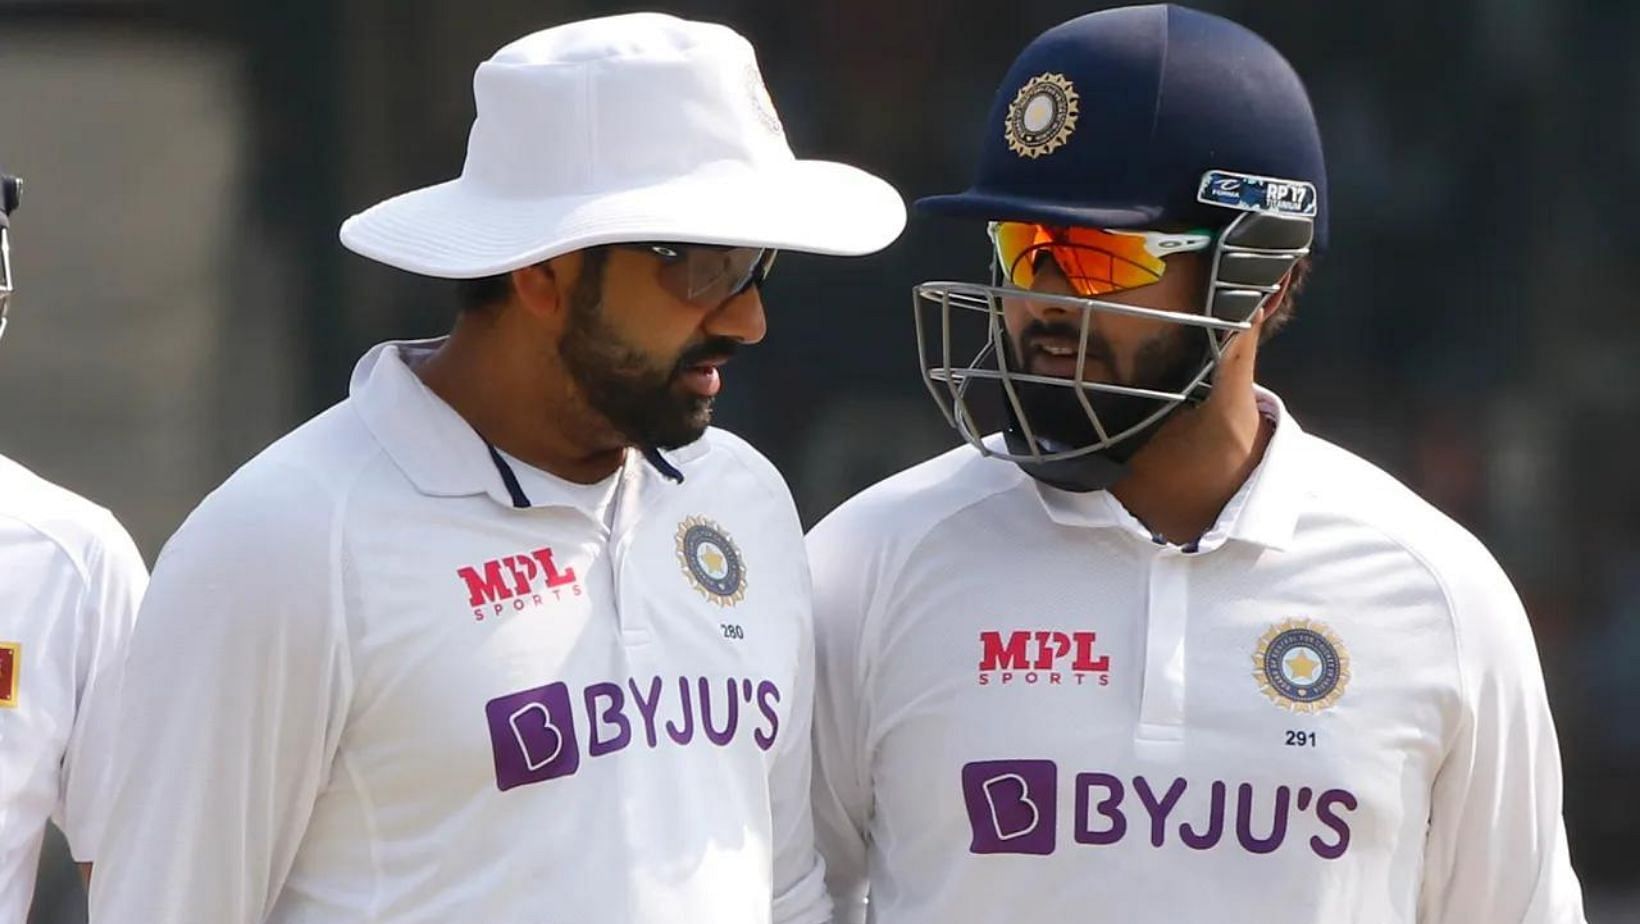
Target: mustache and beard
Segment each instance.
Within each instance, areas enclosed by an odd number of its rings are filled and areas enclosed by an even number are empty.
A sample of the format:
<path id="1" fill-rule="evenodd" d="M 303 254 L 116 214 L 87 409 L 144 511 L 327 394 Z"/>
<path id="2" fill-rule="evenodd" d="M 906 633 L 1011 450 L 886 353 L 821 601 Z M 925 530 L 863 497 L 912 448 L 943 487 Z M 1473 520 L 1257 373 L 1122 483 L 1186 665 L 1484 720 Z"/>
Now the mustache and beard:
<path id="1" fill-rule="evenodd" d="M 605 418 L 630 443 L 639 447 L 671 450 L 693 443 L 702 436 L 711 422 L 713 399 L 678 387 L 686 370 L 703 362 L 731 357 L 739 344 L 734 339 L 710 336 L 684 349 L 672 364 L 663 364 L 624 341 L 605 316 L 601 307 L 604 254 L 590 251 L 571 296 L 570 315 L 558 348 L 560 357 L 590 408 Z"/>
<path id="2" fill-rule="evenodd" d="M 1086 348 L 1086 365 L 1098 363 L 1112 372 L 1109 384 L 1167 392 L 1182 392 L 1199 373 L 1207 350 L 1203 332 L 1181 324 L 1145 342 L 1134 356 L 1130 378 L 1120 378 L 1114 348 L 1095 328 L 1089 327 Z M 1035 437 L 1054 450 L 1076 449 L 1101 442 L 1099 434 L 1072 386 L 1017 381 L 1014 386 Z M 1134 428 L 1161 409 L 1158 400 L 1087 389 L 1081 389 L 1108 435 L 1113 437 Z M 1037 346 L 1046 339 L 1075 343 L 1082 337 L 1079 324 L 1032 320 L 1017 336 L 1008 338 L 1015 362 L 1028 373 L 1039 374 L 1035 360 L 1043 356 Z M 1125 461 L 1143 442 L 1128 438 L 1101 452 L 1116 461 Z"/>

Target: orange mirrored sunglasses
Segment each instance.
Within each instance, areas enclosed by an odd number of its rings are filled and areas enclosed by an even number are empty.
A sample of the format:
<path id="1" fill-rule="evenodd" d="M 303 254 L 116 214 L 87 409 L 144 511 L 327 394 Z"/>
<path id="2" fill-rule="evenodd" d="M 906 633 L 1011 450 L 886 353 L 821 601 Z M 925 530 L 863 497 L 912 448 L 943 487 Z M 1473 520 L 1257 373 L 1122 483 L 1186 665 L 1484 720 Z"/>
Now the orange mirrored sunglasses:
<path id="1" fill-rule="evenodd" d="M 1167 268 L 1164 258 L 1170 255 L 1207 249 L 1213 243 L 1213 234 L 1206 230 L 1178 232 L 1061 227 L 1006 221 L 990 223 L 988 230 L 999 263 L 1009 284 L 1026 290 L 1033 287 L 1043 260 L 1050 258 L 1078 296 L 1093 297 L 1152 284 L 1163 278 Z"/>

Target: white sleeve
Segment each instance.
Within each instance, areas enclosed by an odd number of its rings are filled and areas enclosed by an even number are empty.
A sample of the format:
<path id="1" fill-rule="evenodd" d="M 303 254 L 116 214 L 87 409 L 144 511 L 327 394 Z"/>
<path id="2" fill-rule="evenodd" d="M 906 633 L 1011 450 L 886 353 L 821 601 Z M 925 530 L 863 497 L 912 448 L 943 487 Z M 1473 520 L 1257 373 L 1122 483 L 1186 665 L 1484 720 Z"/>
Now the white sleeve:
<path id="1" fill-rule="evenodd" d="M 123 691 L 112 807 L 91 889 L 92 921 L 105 924 L 260 924 L 273 908 L 328 774 L 351 696 L 351 678 L 340 606 L 339 539 L 329 498 L 304 473 L 263 466 L 252 479 L 237 476 L 204 503 L 162 553 L 131 642 Z"/>
<path id="2" fill-rule="evenodd" d="M 858 564 L 853 541 L 831 519 L 816 526 L 807 538 L 815 601 L 816 689 L 814 724 L 814 822 L 838 924 L 863 923 L 866 911 L 868 834 L 873 804 L 864 683 L 865 672 L 859 642 L 867 601 L 868 577 Z"/>
<path id="3" fill-rule="evenodd" d="M 826 924 L 831 918 L 831 904 L 826 893 L 824 868 L 816 849 L 810 796 L 812 757 L 811 737 L 814 696 L 814 659 L 812 626 L 804 624 L 791 705 L 789 730 L 784 728 L 771 773 L 770 786 L 772 806 L 774 852 L 772 921 L 776 924 Z"/>
<path id="4" fill-rule="evenodd" d="M 141 599 L 148 582 L 148 572 L 140 554 L 126 531 L 110 515 L 96 543 L 90 548 L 86 564 L 86 583 L 76 617 L 78 621 L 77 700 L 74 723 L 60 769 L 59 801 L 52 818 L 65 833 L 73 858 L 81 863 L 94 861 L 108 808 L 108 786 L 122 663 Z"/>
<path id="5" fill-rule="evenodd" d="M 1433 792 L 1420 905 L 1419 924 L 1581 924 L 1585 921 L 1579 882 L 1571 866 L 1562 815 L 1561 761 L 1536 648 L 1522 605 L 1500 568 L 1487 556 L 1452 590 L 1464 708 L 1456 737 L 1437 774 Z"/>

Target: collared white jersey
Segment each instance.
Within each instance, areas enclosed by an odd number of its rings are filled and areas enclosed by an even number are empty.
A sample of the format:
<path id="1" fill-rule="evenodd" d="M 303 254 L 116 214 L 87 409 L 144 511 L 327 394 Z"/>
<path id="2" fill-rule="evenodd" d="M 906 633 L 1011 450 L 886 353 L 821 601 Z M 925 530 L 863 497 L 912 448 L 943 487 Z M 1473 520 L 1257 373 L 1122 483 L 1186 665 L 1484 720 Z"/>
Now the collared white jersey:
<path id="1" fill-rule="evenodd" d="M 809 812 L 812 651 L 809 584 L 799 523 L 787 489 L 766 459 L 721 430 L 668 457 L 685 479 L 671 482 L 634 452 L 609 486 L 575 486 L 499 463 L 472 429 L 418 380 L 405 359 L 428 344 L 383 344 L 360 361 L 347 399 L 253 459 L 203 503 L 163 551 L 134 644 L 118 748 L 122 770 L 103 858 L 92 884 L 92 919 L 100 924 L 615 924 L 825 922 L 830 915 Z"/>
<path id="2" fill-rule="evenodd" d="M 1068 494 L 1039 484 L 1013 465 L 962 447 L 886 480 L 842 506 L 810 533 L 818 656 L 816 821 L 840 922 L 862 919 L 864 890 L 876 924 L 989 924 L 996 921 L 1259 924 L 1572 924 L 1585 920 L 1562 826 L 1560 760 L 1533 638 L 1516 593 L 1477 540 L 1369 463 L 1300 430 L 1271 393 L 1260 391 L 1262 411 L 1279 422 L 1262 462 L 1207 535 L 1187 550 L 1155 540 L 1109 493 Z"/>
<path id="3" fill-rule="evenodd" d="M 14 462 L 0 456 L 0 922 L 23 922 L 30 906 L 45 826 L 50 818 L 64 830 L 75 860 L 93 861 L 106 810 L 106 776 L 120 661 L 147 578 L 146 567 L 129 536 L 109 512 L 43 479 Z"/>

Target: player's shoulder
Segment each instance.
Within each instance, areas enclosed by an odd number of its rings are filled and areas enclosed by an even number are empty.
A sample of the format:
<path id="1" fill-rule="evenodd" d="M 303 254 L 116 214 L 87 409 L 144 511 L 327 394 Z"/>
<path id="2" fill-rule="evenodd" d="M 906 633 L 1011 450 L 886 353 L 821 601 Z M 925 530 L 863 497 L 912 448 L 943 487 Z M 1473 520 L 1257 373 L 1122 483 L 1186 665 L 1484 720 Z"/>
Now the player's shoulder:
<path id="1" fill-rule="evenodd" d="M 1500 564 L 1477 536 L 1383 469 L 1350 451 L 1317 436 L 1306 434 L 1300 445 L 1301 470 L 1307 472 L 1311 514 L 1323 517 L 1340 517 L 1366 527 L 1401 548 L 1409 558 L 1409 566 L 1424 569 L 1456 609 L 1470 611 L 1515 598 L 1514 590 Z"/>
<path id="2" fill-rule="evenodd" d="M 774 465 L 766 456 L 743 437 L 729 430 L 714 426 L 708 428 L 697 442 L 679 452 L 686 465 L 696 461 L 744 467 L 760 478 L 769 479 L 785 484 Z"/>
<path id="3" fill-rule="evenodd" d="M 141 567 L 141 559 L 128 533 L 108 509 L 44 478 L 16 461 L 0 455 L 0 518 L 25 534 L 41 537 L 54 544 L 82 578 L 88 578 L 100 563 L 111 562 L 124 566 Z"/>
<path id="4" fill-rule="evenodd" d="M 693 470 L 705 468 L 715 469 L 714 475 L 741 476 L 758 491 L 785 506 L 792 506 L 791 493 L 787 482 L 774 464 L 760 451 L 744 438 L 730 431 L 716 427 L 710 427 L 697 442 L 675 454 L 686 476 Z"/>
<path id="5" fill-rule="evenodd" d="M 364 473 L 386 463 L 386 456 L 349 401 L 342 401 L 278 439 L 241 466 L 199 504 L 171 542 L 184 538 L 207 542 L 225 542 L 237 539 L 254 540 L 256 548 L 267 548 L 281 542 L 311 541 L 327 531 Z"/>
<path id="6" fill-rule="evenodd" d="M 1020 487 L 1029 479 L 1016 465 L 982 453 L 966 443 L 884 479 L 855 495 L 826 516 L 810 533 L 810 549 L 830 546 L 860 549 L 889 544 L 910 545 L 934 530 L 939 524 L 980 503 Z"/>

